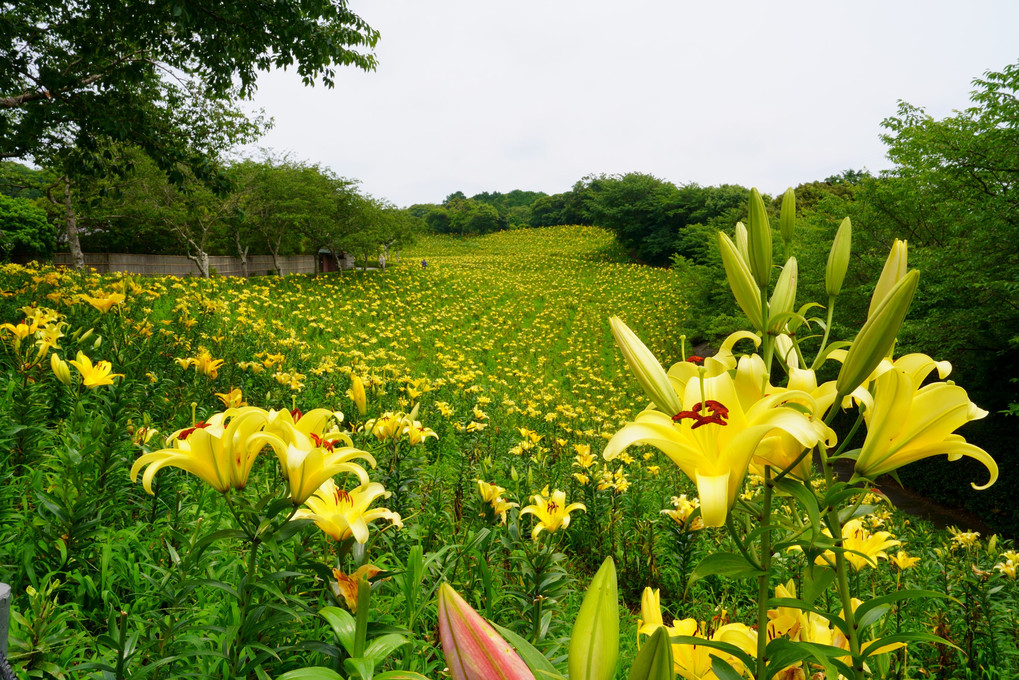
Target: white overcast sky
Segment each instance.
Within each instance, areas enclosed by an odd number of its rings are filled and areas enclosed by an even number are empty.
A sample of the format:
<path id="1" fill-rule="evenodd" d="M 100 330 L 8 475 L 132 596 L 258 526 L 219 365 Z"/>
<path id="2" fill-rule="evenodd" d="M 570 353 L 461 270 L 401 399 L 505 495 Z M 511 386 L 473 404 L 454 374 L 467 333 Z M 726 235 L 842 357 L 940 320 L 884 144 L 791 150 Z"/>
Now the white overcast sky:
<path id="1" fill-rule="evenodd" d="M 586 174 L 644 172 L 678 184 L 743 184 L 772 194 L 852 168 L 877 172 L 890 166 L 880 139 L 882 119 L 895 114 L 898 99 L 923 107 L 937 119 L 967 106 L 973 78 L 1019 60 L 1019 1 L 1006 0 L 802 2 L 539 0 L 351 0 L 351 8 L 381 33 L 376 72 L 340 68 L 334 89 L 303 87 L 295 71 L 262 74 L 252 108 L 263 108 L 276 124 L 258 145 L 360 180 L 364 191 L 399 204 L 440 203 L 451 192 L 531 190 L 562 193 Z"/>

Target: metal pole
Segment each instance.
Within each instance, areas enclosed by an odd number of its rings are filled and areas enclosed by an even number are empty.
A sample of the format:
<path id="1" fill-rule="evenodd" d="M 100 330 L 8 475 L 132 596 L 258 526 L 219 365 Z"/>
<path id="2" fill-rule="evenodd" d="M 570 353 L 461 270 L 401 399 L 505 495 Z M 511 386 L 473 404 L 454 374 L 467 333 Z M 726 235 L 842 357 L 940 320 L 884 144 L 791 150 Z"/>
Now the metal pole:
<path id="1" fill-rule="evenodd" d="M 11 593 L 11 588 L 8 584 L 0 583 L 0 655 L 6 656 L 8 649 L 9 620 Z"/>

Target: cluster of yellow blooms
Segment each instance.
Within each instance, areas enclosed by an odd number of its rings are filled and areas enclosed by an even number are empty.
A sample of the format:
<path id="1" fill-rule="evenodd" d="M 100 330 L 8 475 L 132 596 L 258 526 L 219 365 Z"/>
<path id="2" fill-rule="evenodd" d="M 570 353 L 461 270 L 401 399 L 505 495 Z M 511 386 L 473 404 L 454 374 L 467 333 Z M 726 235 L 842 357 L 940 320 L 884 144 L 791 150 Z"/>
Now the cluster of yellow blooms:
<path id="1" fill-rule="evenodd" d="M 192 367 L 198 372 L 212 379 L 218 378 L 218 371 L 223 365 L 225 361 L 218 359 L 213 359 L 210 353 L 206 349 L 201 349 L 194 357 L 176 358 L 174 360 L 176 364 L 185 370 Z"/>
<path id="2" fill-rule="evenodd" d="M 369 509 L 374 501 L 389 494 L 380 484 L 370 481 L 365 468 L 353 461 L 362 460 L 374 467 L 375 461 L 371 454 L 353 447 L 349 437 L 337 428 L 344 415 L 325 409 L 315 409 L 302 415 L 299 411 L 268 410 L 247 406 L 216 413 L 207 420 L 175 432 L 166 439 L 164 448 L 139 456 L 131 470 L 132 481 L 145 468 L 142 481 L 146 491 L 153 494 L 152 485 L 155 474 L 164 467 L 177 467 L 197 476 L 221 493 L 244 489 L 256 458 L 267 445 L 274 451 L 287 484 L 293 506 L 307 505 L 296 512 L 293 519 L 310 518 L 324 531 L 338 541 L 352 538 L 361 544 L 368 540 L 368 524 L 379 519 L 389 520 L 392 525 L 402 526 L 400 515 L 383 508 Z M 340 489 L 332 479 L 339 473 L 353 474 L 360 484 L 351 490 Z"/>
<path id="3" fill-rule="evenodd" d="M 768 611 L 767 638 L 769 642 L 779 638 L 838 648 L 849 651 L 849 641 L 840 629 L 823 616 L 796 608 L 780 606 Z M 712 657 L 718 657 L 727 662 L 741 676 L 748 670 L 738 656 L 705 645 L 672 643 L 674 672 L 686 680 L 718 680 L 712 668 Z M 711 631 L 704 623 L 692 618 L 674 620 L 669 628 L 670 636 L 687 636 L 731 644 L 751 656 L 756 656 L 758 644 L 758 631 L 742 623 L 723 623 Z M 637 630 L 638 643 L 664 625 L 659 591 L 645 588 L 641 602 L 641 614 Z M 813 675 L 807 665 L 798 663 L 784 669 L 772 677 L 778 680 L 805 680 Z M 796 599 L 797 594 L 792 580 L 775 588 L 775 598 Z M 873 651 L 873 655 L 889 653 L 906 645 L 902 643 L 891 643 Z M 851 658 L 847 655 L 840 660 L 849 664 Z M 862 601 L 854 600 L 854 611 Z M 725 622 L 724 612 L 719 618 Z"/>
<path id="4" fill-rule="evenodd" d="M 26 318 L 18 324 L 6 323 L 0 325 L 0 331 L 5 331 L 4 336 L 10 343 L 15 354 L 23 357 L 22 368 L 26 370 L 42 363 L 48 352 L 52 373 L 63 385 L 72 386 L 74 381 L 68 364 L 76 368 L 81 378 L 81 385 L 88 389 L 113 384 L 113 378 L 124 376 L 112 372 L 112 364 L 108 361 L 101 360 L 94 362 L 79 349 L 74 359 L 67 361 L 51 350 L 62 349 L 60 342 L 65 336 L 64 330 L 68 327 L 61 314 L 50 308 L 39 306 L 28 306 L 21 309 Z M 25 346 L 25 341 L 33 338 L 35 347 L 34 355 L 29 347 Z M 76 337 L 80 343 L 91 335 L 91 330 Z M 110 304 L 119 304 L 124 295 L 114 294 L 118 299 Z M 91 298 L 102 303 L 107 298 Z"/>

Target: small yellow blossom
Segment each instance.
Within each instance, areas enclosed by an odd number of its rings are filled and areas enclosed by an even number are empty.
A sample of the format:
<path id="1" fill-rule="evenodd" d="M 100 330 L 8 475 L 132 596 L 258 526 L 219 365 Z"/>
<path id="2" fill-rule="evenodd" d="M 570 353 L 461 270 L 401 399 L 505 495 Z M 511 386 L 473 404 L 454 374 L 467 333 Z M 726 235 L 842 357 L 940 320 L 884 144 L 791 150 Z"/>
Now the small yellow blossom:
<path id="1" fill-rule="evenodd" d="M 911 557 L 904 551 L 901 550 L 893 557 L 889 560 L 901 571 L 915 566 L 919 563 L 920 559 L 919 557 Z"/>
<path id="2" fill-rule="evenodd" d="M 533 496 L 534 504 L 527 506 L 521 510 L 520 515 L 533 514 L 538 520 L 532 531 L 532 539 L 536 539 L 542 531 L 552 533 L 561 528 L 565 529 L 570 524 L 570 513 L 575 511 L 586 510 L 586 505 L 579 503 L 574 503 L 567 506 L 565 492 L 556 489 L 547 500 L 541 493 Z M 547 486 L 543 493 L 548 496 Z"/>

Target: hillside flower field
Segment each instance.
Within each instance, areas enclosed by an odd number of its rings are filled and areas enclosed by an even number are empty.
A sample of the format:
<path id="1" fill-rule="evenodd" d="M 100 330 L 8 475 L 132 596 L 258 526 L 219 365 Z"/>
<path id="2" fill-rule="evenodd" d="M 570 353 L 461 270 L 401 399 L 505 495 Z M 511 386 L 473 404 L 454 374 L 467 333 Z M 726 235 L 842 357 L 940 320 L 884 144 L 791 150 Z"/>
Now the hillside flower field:
<path id="1" fill-rule="evenodd" d="M 294 680 L 433 678 L 782 678 L 1011 678 L 1019 674 L 1019 555 L 1010 541 L 956 529 L 944 532 L 894 509 L 871 481 L 933 455 L 976 458 L 987 469 L 974 488 L 995 482 L 996 463 L 955 430 L 984 413 L 950 377 L 951 366 L 935 357 L 894 354 L 894 339 L 916 287 L 904 243 L 894 245 L 857 338 L 828 338 L 826 310 L 795 299 L 798 276 L 825 278 L 832 310 L 850 238 L 837 239 L 826 272 L 797 272 L 795 258 L 772 262 L 771 229 L 752 204 L 750 223 L 718 241 L 731 287 L 750 325 L 711 348 L 693 348 L 682 333 L 691 310 L 677 272 L 628 263 L 609 232 L 593 227 L 555 227 L 502 232 L 479 238 L 425 237 L 379 271 L 288 277 L 186 279 L 80 274 L 38 265 L 0 265 L 0 575 L 14 592 L 8 658 L 21 678 L 252 678 Z M 857 474 L 847 481 L 833 475 L 834 460 L 847 461 Z"/>

